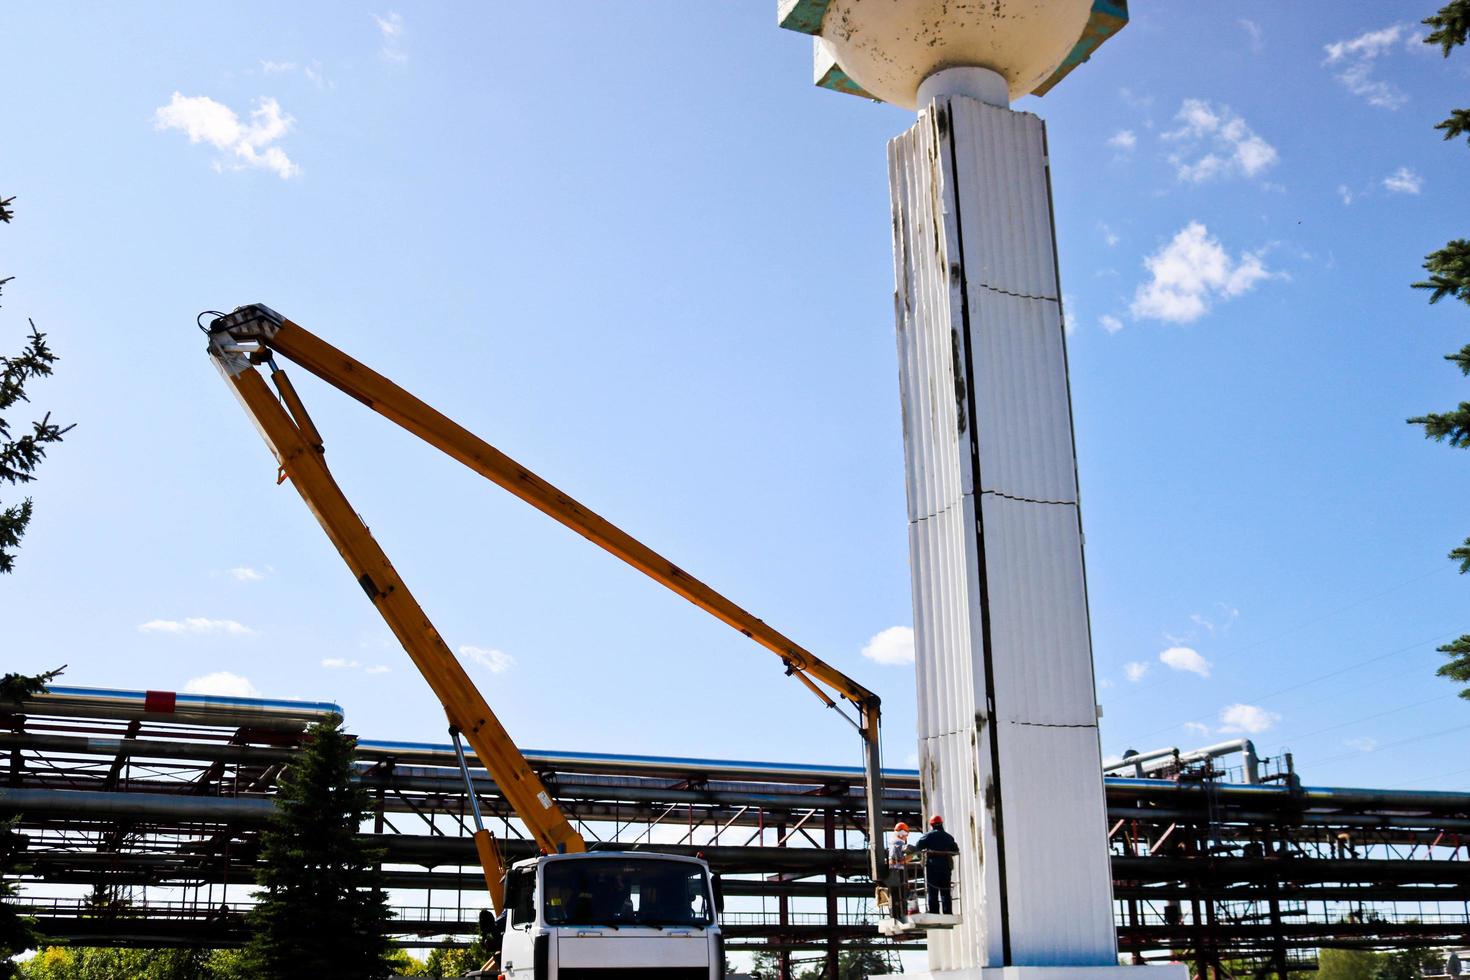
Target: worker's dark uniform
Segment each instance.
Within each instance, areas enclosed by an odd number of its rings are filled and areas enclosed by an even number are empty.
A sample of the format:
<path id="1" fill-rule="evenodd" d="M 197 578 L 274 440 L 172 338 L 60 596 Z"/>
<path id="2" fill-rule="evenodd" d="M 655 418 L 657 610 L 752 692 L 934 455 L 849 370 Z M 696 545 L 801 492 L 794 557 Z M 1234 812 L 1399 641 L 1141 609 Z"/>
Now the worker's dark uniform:
<path id="1" fill-rule="evenodd" d="M 954 857 L 959 853 L 956 840 L 939 825 L 930 830 L 913 846 L 923 855 L 927 893 L 927 911 L 932 914 L 952 915 L 952 878 Z"/>

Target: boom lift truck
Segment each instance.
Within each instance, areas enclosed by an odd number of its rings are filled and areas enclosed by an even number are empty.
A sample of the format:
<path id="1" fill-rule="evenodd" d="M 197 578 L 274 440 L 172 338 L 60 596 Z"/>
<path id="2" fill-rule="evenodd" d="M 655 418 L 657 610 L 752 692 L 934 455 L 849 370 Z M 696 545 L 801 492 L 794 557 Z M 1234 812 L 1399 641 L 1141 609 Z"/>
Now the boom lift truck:
<path id="1" fill-rule="evenodd" d="M 475 844 L 499 923 L 501 975 L 512 980 L 590 980 L 609 976 L 679 980 L 723 977 L 722 941 L 716 911 L 722 903 L 705 861 L 643 852 L 587 851 L 586 843 L 551 797 L 334 480 L 325 462 L 322 438 L 276 356 L 289 359 L 722 620 L 779 656 L 787 672 L 855 726 L 864 742 L 870 873 L 876 889 L 884 879 L 880 800 L 879 700 L 876 695 L 386 378 L 267 307 L 253 304 L 214 317 L 204 329 L 211 358 L 277 459 L 280 480 L 290 480 L 444 707 L 476 824 Z M 543 853 L 541 857 L 504 868 L 492 836 L 483 823 L 461 742 L 462 734 Z M 857 707 L 856 721 L 840 710 L 838 698 Z M 268 367 L 274 395 L 257 368 Z"/>

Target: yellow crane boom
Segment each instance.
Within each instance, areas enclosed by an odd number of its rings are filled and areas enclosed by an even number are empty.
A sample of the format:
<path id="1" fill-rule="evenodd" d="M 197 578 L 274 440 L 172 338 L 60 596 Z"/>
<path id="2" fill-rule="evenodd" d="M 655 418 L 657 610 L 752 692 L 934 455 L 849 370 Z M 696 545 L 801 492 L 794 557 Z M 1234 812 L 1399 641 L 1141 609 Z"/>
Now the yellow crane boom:
<path id="1" fill-rule="evenodd" d="M 321 438 L 289 379 L 275 363 L 274 354 L 286 358 L 359 401 L 779 655 L 786 669 L 832 709 L 840 698 L 857 707 L 857 727 L 864 741 L 870 864 L 874 882 L 880 882 L 884 860 L 881 835 L 880 700 L 875 694 L 385 377 L 267 307 L 252 304 L 213 319 L 207 328 L 210 354 L 292 482 L 364 589 L 444 706 L 452 729 L 461 731 L 539 845 L 547 853 L 584 851 L 586 845 L 554 802 L 337 485 L 325 463 Z M 475 838 L 497 910 L 501 904 L 499 863 L 487 831 L 480 830 Z M 255 368 L 268 364 L 279 402 Z"/>

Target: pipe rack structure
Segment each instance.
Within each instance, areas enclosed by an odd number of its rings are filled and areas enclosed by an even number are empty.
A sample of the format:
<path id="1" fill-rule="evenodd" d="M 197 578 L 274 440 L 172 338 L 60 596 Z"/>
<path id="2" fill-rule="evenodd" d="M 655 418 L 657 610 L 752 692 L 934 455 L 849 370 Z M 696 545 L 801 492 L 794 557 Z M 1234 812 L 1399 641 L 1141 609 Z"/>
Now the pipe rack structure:
<path id="1" fill-rule="evenodd" d="M 332 704 L 65 689 L 0 711 L 0 815 L 19 812 L 29 843 L 23 902 L 50 936 L 95 945 L 230 945 L 242 940 L 261 827 L 271 813 L 274 779 L 293 756 L 306 723 L 340 708 Z M 1254 959 L 1282 973 L 1312 959 L 1316 948 L 1470 944 L 1470 794 L 1304 787 L 1291 780 L 1228 783 L 1208 753 L 1201 762 L 1152 778 L 1107 778 L 1107 822 L 1119 947 L 1137 963 L 1187 956 L 1203 977 L 1225 960 Z M 859 768 L 566 752 L 527 752 L 529 760 L 592 845 L 703 854 L 725 878 L 729 948 L 809 951 L 833 958 L 840 947 L 901 948 L 877 936 L 863 843 L 867 821 Z M 362 740 L 358 775 L 374 796 L 369 832 L 380 849 L 402 940 L 421 945 L 468 941 L 485 901 L 463 788 L 451 746 Z M 534 852 L 483 770 L 476 775 L 477 792 L 512 860 Z M 918 772 L 889 770 L 883 800 L 884 822 L 919 817 Z"/>

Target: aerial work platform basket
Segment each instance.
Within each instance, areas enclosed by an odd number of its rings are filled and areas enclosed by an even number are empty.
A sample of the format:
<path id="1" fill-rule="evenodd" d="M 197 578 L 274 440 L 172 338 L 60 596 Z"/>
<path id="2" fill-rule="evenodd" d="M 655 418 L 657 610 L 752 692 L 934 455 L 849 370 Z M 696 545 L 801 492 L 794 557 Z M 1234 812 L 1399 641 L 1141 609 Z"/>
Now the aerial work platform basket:
<path id="1" fill-rule="evenodd" d="M 891 865 L 888 887 L 881 889 L 877 907 L 880 916 L 878 927 L 881 935 L 895 937 L 933 930 L 951 929 L 962 922 L 960 877 L 958 866 L 951 872 L 948 898 L 939 890 L 931 897 L 923 860 Z"/>

